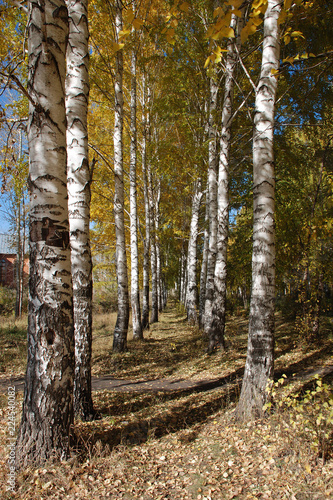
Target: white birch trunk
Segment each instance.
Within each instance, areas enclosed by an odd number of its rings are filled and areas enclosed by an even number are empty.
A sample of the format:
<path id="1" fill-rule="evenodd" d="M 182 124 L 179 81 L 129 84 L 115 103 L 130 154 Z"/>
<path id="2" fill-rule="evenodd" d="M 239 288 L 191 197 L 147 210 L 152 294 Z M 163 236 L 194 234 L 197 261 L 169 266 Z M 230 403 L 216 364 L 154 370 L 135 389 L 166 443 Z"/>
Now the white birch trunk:
<path id="1" fill-rule="evenodd" d="M 148 185 L 149 206 L 150 210 L 150 222 L 151 226 L 150 239 L 151 270 L 151 287 L 152 291 L 151 312 L 150 323 L 158 322 L 158 296 L 157 273 L 157 259 L 156 240 L 155 207 L 153 191 L 153 182 L 152 177 L 151 166 L 149 161 L 147 165 Z"/>
<path id="2" fill-rule="evenodd" d="M 141 150 L 142 162 L 143 187 L 144 195 L 145 217 L 145 233 L 144 244 L 143 267 L 143 291 L 142 314 L 142 329 L 149 329 L 149 259 L 150 237 L 150 216 L 148 192 L 147 171 L 147 120 L 146 97 L 146 85 L 145 76 L 143 73 L 142 109 L 142 146 Z"/>
<path id="3" fill-rule="evenodd" d="M 210 98 L 208 134 L 209 138 L 209 155 L 208 178 L 209 190 L 208 188 L 209 222 L 209 240 L 207 262 L 206 295 L 205 298 L 205 308 L 203 325 L 205 334 L 209 335 L 213 319 L 214 283 L 215 266 L 217 247 L 217 141 L 216 116 L 218 85 L 214 78 L 210 78 Z"/>
<path id="4" fill-rule="evenodd" d="M 261 72 L 256 94 L 253 145 L 253 209 L 254 213 L 253 230 L 252 285 L 249 326 L 249 334 L 246 364 L 241 393 L 237 409 L 238 418 L 246 420 L 260 416 L 267 397 L 266 387 L 269 380 L 273 377 L 274 363 L 273 353 L 274 349 L 275 272 L 275 226 L 274 222 L 275 202 L 275 180 L 273 147 L 274 113 L 277 85 L 277 78 L 272 74 L 272 70 L 278 70 L 279 66 L 280 48 L 278 19 L 281 9 L 281 2 L 277 0 L 268 0 L 268 5 L 264 19 L 264 35 Z"/>
<path id="5" fill-rule="evenodd" d="M 161 254 L 159 233 L 160 227 L 160 208 L 161 188 L 161 184 L 159 179 L 158 181 L 157 194 L 155 204 L 155 221 L 156 255 L 156 263 L 157 285 L 157 291 L 158 311 L 162 313 L 163 307 L 162 289 L 161 272 Z"/>
<path id="6" fill-rule="evenodd" d="M 137 340 L 143 338 L 143 332 L 141 324 L 140 298 L 139 293 L 139 271 L 138 252 L 137 213 L 137 129 L 136 121 L 137 109 L 136 74 L 136 53 L 134 49 L 132 53 L 131 70 L 131 116 L 130 129 L 131 133 L 130 156 L 130 223 L 131 245 L 131 302 L 132 316 L 133 338 Z"/>
<path id="7" fill-rule="evenodd" d="M 125 233 L 124 214 L 124 192 L 123 169 L 123 66 L 123 53 L 121 49 L 116 52 L 115 89 L 115 112 L 114 135 L 114 171 L 115 185 L 114 208 L 116 235 L 116 262 L 118 293 L 118 308 L 117 319 L 114 331 L 113 348 L 113 352 L 124 352 L 127 347 L 127 337 L 129 318 L 129 302 L 128 279 Z M 119 34 L 122 29 L 122 0 L 116 0 L 115 5 L 115 21 L 116 43 L 119 43 Z"/>
<path id="8" fill-rule="evenodd" d="M 236 48 L 240 50 L 240 33 L 243 23 L 238 17 L 232 14 L 230 26 L 236 35 L 235 39 L 229 39 L 227 47 L 228 51 L 226 56 L 224 98 L 223 100 L 221 130 L 220 137 L 220 149 L 218 175 L 218 212 L 217 216 L 218 222 L 217 247 L 216 264 L 215 263 L 214 298 L 212 321 L 209 330 L 209 337 L 208 352 L 212 352 L 220 346 L 225 346 L 224 338 L 225 328 L 226 304 L 227 278 L 227 255 L 229 220 L 229 160 L 231 137 L 231 131 L 233 107 L 233 98 L 235 71 L 238 57 Z"/>
<path id="9" fill-rule="evenodd" d="M 190 229 L 190 234 L 188 246 L 187 277 L 188 275 L 187 288 L 187 296 L 186 300 L 187 318 L 190 325 L 199 325 L 199 320 L 197 308 L 198 304 L 198 295 L 196 271 L 197 267 L 197 245 L 199 221 L 199 215 L 202 196 L 201 182 L 200 178 L 196 183 L 192 201 L 192 211 Z"/>
<path id="10" fill-rule="evenodd" d="M 67 195 L 66 119 L 64 90 L 66 65 L 65 59 L 68 30 L 68 15 L 64 0 L 35 0 L 29 2 L 28 47 L 29 55 L 29 76 L 28 89 L 30 100 L 28 135 L 30 159 L 29 178 L 30 200 L 30 266 L 28 334 L 28 355 L 22 419 L 18 435 L 16 454 L 18 466 L 26 466 L 33 460 L 35 465 L 55 456 L 66 458 L 69 452 L 69 434 L 73 419 L 74 348 L 72 290 Z"/>
<path id="11" fill-rule="evenodd" d="M 84 420 L 92 419 L 94 412 L 91 391 L 91 360 L 92 338 L 92 263 L 89 232 L 90 216 L 90 198 L 91 173 L 89 168 L 87 118 L 89 90 L 88 67 L 89 60 L 88 45 L 88 0 L 66 0 L 69 18 L 69 36 L 67 48 L 66 105 L 67 125 L 67 151 L 68 199 L 73 290 L 75 353 L 74 410 L 76 415 Z"/>
<path id="12" fill-rule="evenodd" d="M 205 305 L 206 289 L 207 269 L 208 247 L 209 242 L 208 225 L 209 200 L 208 189 L 208 182 L 205 195 L 206 199 L 205 208 L 205 219 L 204 234 L 203 251 L 201 268 L 200 275 L 200 281 L 199 304 L 199 325 L 201 329 L 203 329 L 204 323 L 204 315 Z"/>

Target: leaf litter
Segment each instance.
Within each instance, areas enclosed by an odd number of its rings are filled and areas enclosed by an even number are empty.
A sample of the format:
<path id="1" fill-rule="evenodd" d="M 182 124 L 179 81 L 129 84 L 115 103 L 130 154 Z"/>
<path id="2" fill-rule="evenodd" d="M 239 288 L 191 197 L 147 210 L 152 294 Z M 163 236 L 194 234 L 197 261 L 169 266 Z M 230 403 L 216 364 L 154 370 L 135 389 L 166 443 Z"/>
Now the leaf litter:
<path id="1" fill-rule="evenodd" d="M 6 427 L 7 409 L 3 395 L 0 419 L 1 469 L 0 473 L 1 499 L 18 498 L 23 500 L 62 499 L 136 499 L 140 500 L 193 499 L 199 500 L 240 499 L 272 499 L 311 500 L 333 498 L 333 466 L 332 453 L 324 462 L 311 448 L 310 438 L 303 429 L 291 428 L 288 408 L 282 408 L 263 419 L 244 424 L 234 421 L 234 410 L 240 388 L 239 379 L 235 378 L 225 385 L 208 391 L 130 392 L 101 391 L 94 393 L 94 404 L 102 419 L 91 422 L 74 422 L 72 458 L 60 463 L 49 462 L 39 469 L 30 468 L 18 473 L 15 494 L 6 492 L 8 450 L 6 448 Z M 228 334 L 229 350 L 211 357 L 204 354 L 201 334 L 186 325 L 181 316 L 169 311 L 151 331 L 147 343 L 140 343 L 141 351 L 137 357 L 138 363 L 133 366 L 135 344 L 129 344 L 128 360 L 118 364 L 114 371 L 108 371 L 108 364 L 95 365 L 100 372 L 126 378 L 144 377 L 142 365 L 147 366 L 146 378 L 179 377 L 191 379 L 195 377 L 212 378 L 228 375 L 244 364 L 246 323 L 244 319 L 229 326 Z M 331 343 L 326 341 L 326 350 L 322 346 L 318 357 L 318 346 L 290 345 L 285 332 L 281 343 L 277 342 L 277 352 L 283 347 L 277 361 L 278 370 L 304 369 L 331 361 Z M 17 427 L 22 397 L 20 393 L 17 399 Z M 146 365 L 147 354 L 153 362 Z"/>

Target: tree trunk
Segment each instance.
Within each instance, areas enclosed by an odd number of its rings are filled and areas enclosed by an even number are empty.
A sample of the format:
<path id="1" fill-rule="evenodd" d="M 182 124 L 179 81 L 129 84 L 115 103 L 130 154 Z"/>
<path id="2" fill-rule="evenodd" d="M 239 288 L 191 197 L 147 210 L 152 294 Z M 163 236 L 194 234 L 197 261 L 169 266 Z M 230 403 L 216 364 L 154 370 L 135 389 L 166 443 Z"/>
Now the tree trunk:
<path id="1" fill-rule="evenodd" d="M 87 120 L 89 88 L 88 69 L 89 56 L 88 49 L 88 0 L 67 0 L 67 4 L 69 19 L 69 36 L 67 48 L 66 105 L 67 127 L 67 151 L 68 199 L 73 289 L 75 352 L 74 409 L 76 416 L 84 420 L 91 420 L 94 414 L 91 390 L 92 313 L 92 262 L 89 233 L 90 215 L 90 198 L 91 173 L 89 168 Z"/>
<path id="2" fill-rule="evenodd" d="M 131 253 L 131 302 L 132 316 L 133 338 L 137 340 L 143 338 L 143 332 L 141 324 L 140 298 L 139 293 L 139 275 L 138 252 L 137 217 L 137 181 L 136 177 L 137 161 L 137 137 L 136 114 L 137 109 L 136 86 L 136 53 L 134 49 L 132 53 L 131 70 L 131 118 L 130 127 L 131 133 L 130 156 L 130 213 Z"/>
<path id="3" fill-rule="evenodd" d="M 149 259 L 150 237 L 150 216 L 148 192 L 147 171 L 147 122 L 146 115 L 147 117 L 146 102 L 146 87 L 145 76 L 143 73 L 142 109 L 142 129 L 143 127 L 142 136 L 142 164 L 143 186 L 144 195 L 145 217 L 145 233 L 144 244 L 143 267 L 143 285 L 142 320 L 142 329 L 149 329 Z"/>
<path id="4" fill-rule="evenodd" d="M 196 183 L 195 190 L 192 201 L 192 212 L 190 230 L 190 234 L 188 246 L 188 260 L 187 264 L 188 268 L 187 299 L 186 301 L 187 317 L 189 324 L 194 325 L 198 325 L 199 321 L 197 309 L 198 301 L 197 276 L 196 277 L 197 261 L 197 244 L 199 220 L 199 213 L 202 196 L 201 183 L 200 178 Z"/>
<path id="5" fill-rule="evenodd" d="M 208 191 L 209 196 L 208 199 L 209 207 L 208 211 L 209 219 L 209 240 L 207 262 L 207 270 L 204 321 L 203 320 L 205 334 L 209 336 L 210 329 L 213 322 L 214 281 L 215 267 L 217 247 L 217 143 L 216 120 L 216 114 L 218 87 L 215 78 L 211 77 L 210 82 L 210 97 L 209 120 L 209 128 L 208 132 L 209 138 L 209 155 L 208 182 L 209 186 Z"/>
<path id="6" fill-rule="evenodd" d="M 115 184 L 114 207 L 116 235 L 116 263 L 118 294 L 118 308 L 117 319 L 114 331 L 113 348 L 113 352 L 122 352 L 126 351 L 127 345 L 127 337 L 129 318 L 129 302 L 127 261 L 125 235 L 124 212 L 124 193 L 123 170 L 123 92 L 122 88 L 123 80 L 123 51 L 119 49 L 116 54 L 115 89 L 115 113 L 114 136 L 114 164 Z M 116 43 L 119 43 L 119 34 L 122 29 L 122 4 L 121 0 L 116 0 L 115 5 L 116 10 L 115 17 Z"/>
<path id="7" fill-rule="evenodd" d="M 277 78 L 272 74 L 272 70 L 278 70 L 280 49 L 278 19 L 281 9 L 281 2 L 277 0 L 269 0 L 264 19 L 264 35 L 261 72 L 256 94 L 253 143 L 253 210 L 254 214 L 253 227 L 252 283 L 249 324 L 249 332 L 247 356 L 244 376 L 240 398 L 237 409 L 237 414 L 240 419 L 247 420 L 261 415 L 267 398 L 266 388 L 269 380 L 273 378 L 274 362 L 274 320 L 275 298 L 275 227 L 274 223 L 275 201 L 275 182 L 273 145 L 274 113 L 277 85 Z"/>
<path id="8" fill-rule="evenodd" d="M 156 241 L 155 206 L 153 192 L 151 167 L 148 161 L 147 169 L 148 171 L 148 193 L 149 197 L 150 217 L 151 228 L 150 239 L 151 261 L 151 286 L 152 290 L 151 311 L 150 323 L 158 322 L 158 294 L 157 271 L 157 256 Z"/>
<path id="9" fill-rule="evenodd" d="M 155 204 L 155 230 L 156 252 L 156 263 L 157 269 L 156 267 L 157 279 L 157 294 L 158 308 L 158 312 L 162 312 L 163 308 L 162 287 L 162 282 L 161 275 L 162 271 L 161 266 L 161 253 L 159 233 L 160 225 L 160 208 L 161 188 L 160 179 L 158 182 L 157 194 Z"/>
<path id="10" fill-rule="evenodd" d="M 22 266 L 21 261 L 22 257 L 21 240 L 21 200 L 19 200 L 16 205 L 17 209 L 16 218 L 16 258 L 15 267 L 16 289 L 15 314 L 15 318 L 21 317 L 22 311 L 22 277 L 21 270 Z"/>
<path id="11" fill-rule="evenodd" d="M 204 317 L 205 303 L 206 291 L 207 269 L 208 247 L 209 242 L 208 225 L 209 203 L 208 186 L 208 182 L 205 194 L 206 199 L 205 208 L 205 223 L 204 232 L 203 251 L 201 268 L 200 275 L 200 281 L 199 304 L 199 325 L 202 330 L 204 326 Z"/>
<path id="12" fill-rule="evenodd" d="M 240 33 L 243 23 L 232 13 L 230 27 L 235 31 L 236 39 L 229 39 L 228 44 L 228 50 L 226 58 L 225 73 L 225 82 L 220 141 L 219 169 L 218 178 L 218 210 L 217 251 L 215 269 L 214 290 L 213 317 L 209 332 L 209 337 L 208 352 L 211 353 L 220 346 L 225 346 L 224 336 L 225 330 L 226 302 L 227 280 L 227 255 L 229 220 L 229 160 L 233 106 L 233 97 L 235 72 L 237 61 L 237 56 L 236 45 L 239 51 L 240 45 Z"/>
<path id="13" fill-rule="evenodd" d="M 26 467 L 30 462 L 38 464 L 52 457 L 66 458 L 69 453 L 69 437 L 73 415 L 74 344 L 72 290 L 67 197 L 66 121 L 64 92 L 66 64 L 65 59 L 68 30 L 68 14 L 64 0 L 36 0 L 29 2 L 30 14 L 28 29 L 29 71 L 28 89 L 30 97 L 30 105 L 28 135 L 30 158 L 29 185 L 30 191 L 30 264 L 28 337 L 28 356 L 22 418 L 17 440 L 16 458 L 18 466 Z"/>

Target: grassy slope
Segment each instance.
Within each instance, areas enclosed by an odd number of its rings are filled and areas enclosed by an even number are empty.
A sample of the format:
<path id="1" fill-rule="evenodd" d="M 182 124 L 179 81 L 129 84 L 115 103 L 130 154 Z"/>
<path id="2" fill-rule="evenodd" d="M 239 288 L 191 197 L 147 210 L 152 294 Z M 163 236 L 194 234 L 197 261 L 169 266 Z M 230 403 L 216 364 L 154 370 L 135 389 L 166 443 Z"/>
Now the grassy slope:
<path id="1" fill-rule="evenodd" d="M 308 412 L 310 420 L 307 424 L 299 410 L 291 412 L 282 408 L 264 420 L 245 425 L 234 423 L 233 412 L 240 386 L 232 377 L 226 386 L 203 392 L 186 391 L 143 393 L 117 393 L 102 391 L 94 394 L 94 404 L 102 415 L 102 419 L 91 423 L 75 422 L 76 441 L 72 460 L 61 464 L 48 464 L 40 469 L 21 472 L 17 479 L 16 497 L 22 499 L 126 498 L 131 499 L 249 499 L 316 499 L 333 498 L 333 461 L 327 448 L 325 462 L 314 443 L 317 418 Z M 94 324 L 93 374 L 99 376 L 106 375 L 137 380 L 163 378 L 188 378 L 195 379 L 216 378 L 239 373 L 245 361 L 247 328 L 246 319 L 242 317 L 232 317 L 227 326 L 228 350 L 209 357 L 204 352 L 204 343 L 199 332 L 187 326 L 184 316 L 171 309 L 163 314 L 159 323 L 151 326 L 144 342 L 136 344 L 129 340 L 129 351 L 124 355 L 111 355 L 111 335 L 116 315 L 105 315 L 97 317 Z M 295 334 L 292 325 L 277 315 L 276 370 L 291 376 L 332 363 L 331 326 L 327 323 L 321 342 L 311 347 Z M 17 326 L 13 335 L 13 324 L 6 326 L 3 321 L 0 344 L 2 377 L 10 375 L 21 375 L 24 371 L 25 335 L 24 326 Z M 0 477 L 2 498 L 6 498 L 6 437 L 8 433 L 7 422 L 6 397 L 2 396 L 0 423 L 1 466 Z M 17 425 L 22 396 L 18 396 Z"/>

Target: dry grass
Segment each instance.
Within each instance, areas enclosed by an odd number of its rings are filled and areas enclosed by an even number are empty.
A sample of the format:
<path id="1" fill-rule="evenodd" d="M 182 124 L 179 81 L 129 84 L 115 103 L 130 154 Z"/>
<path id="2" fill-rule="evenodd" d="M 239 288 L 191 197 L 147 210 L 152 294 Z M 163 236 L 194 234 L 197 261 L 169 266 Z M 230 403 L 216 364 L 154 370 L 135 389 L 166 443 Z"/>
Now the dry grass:
<path id="1" fill-rule="evenodd" d="M 7 378 L 13 376 L 24 376 L 26 367 L 27 351 L 27 317 L 25 314 L 21 319 L 15 320 L 14 317 L 9 317 L 1 316 L 0 331 L 0 378 Z"/>
<path id="2" fill-rule="evenodd" d="M 93 373 L 129 379 L 183 378 L 194 379 L 230 377 L 229 384 L 207 391 L 184 391 L 142 393 L 102 391 L 94 393 L 94 403 L 102 418 L 93 422 L 76 422 L 74 427 L 73 458 L 60 464 L 50 463 L 41 468 L 22 471 L 17 477 L 15 498 L 22 500 L 63 499 L 110 499 L 147 500 L 177 499 L 215 500 L 232 499 L 315 500 L 333 498 L 333 461 L 329 453 L 325 464 L 311 446 L 312 435 L 302 426 L 293 430 L 290 424 L 290 411 L 282 408 L 265 419 L 245 425 L 234 422 L 233 411 L 239 392 L 239 384 L 235 376 L 244 364 L 246 352 L 247 319 L 239 316 L 231 318 L 227 326 L 228 350 L 208 357 L 204 350 L 205 345 L 200 332 L 188 326 L 183 315 L 170 308 L 162 315 L 158 324 L 152 325 L 143 342 L 128 341 L 128 352 L 123 355 L 111 355 L 112 342 L 111 336 L 116 318 L 115 314 L 97 316 L 94 321 L 93 350 Z M 320 345 L 308 345 L 296 334 L 292 323 L 286 322 L 277 314 L 276 371 L 292 376 L 332 363 L 332 326 L 328 319 Z M 5 491 L 6 473 L 6 452 L 7 418 L 6 399 L 3 395 L 0 427 L 1 463 L 0 478 L 2 498 L 12 498 Z M 17 422 L 18 426 L 22 394 L 17 401 Z"/>

